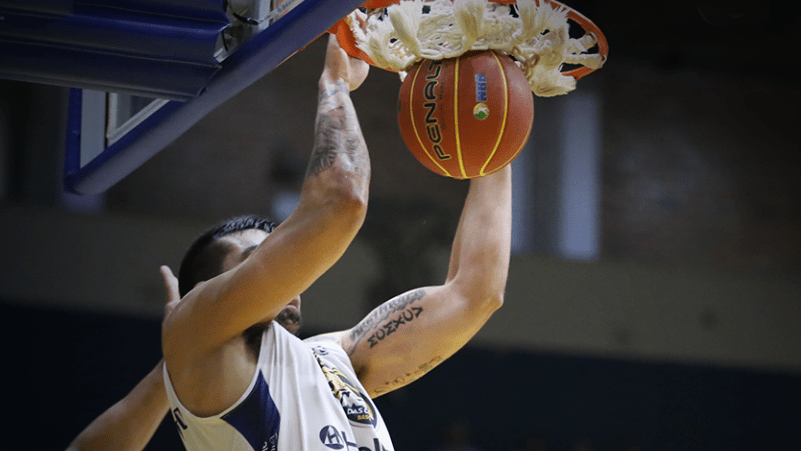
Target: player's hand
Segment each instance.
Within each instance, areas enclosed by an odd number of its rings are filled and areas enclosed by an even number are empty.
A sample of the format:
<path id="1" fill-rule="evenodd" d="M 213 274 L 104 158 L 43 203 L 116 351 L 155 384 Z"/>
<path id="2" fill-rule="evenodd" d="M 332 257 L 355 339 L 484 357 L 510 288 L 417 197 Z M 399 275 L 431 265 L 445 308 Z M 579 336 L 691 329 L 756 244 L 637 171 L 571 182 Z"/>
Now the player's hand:
<path id="1" fill-rule="evenodd" d="M 323 74 L 324 79 L 326 77 L 331 81 L 341 80 L 348 84 L 350 91 L 357 89 L 365 80 L 369 72 L 369 64 L 361 59 L 352 57 L 344 50 L 340 46 L 337 38 L 334 34 L 330 34 L 326 53 L 325 66 Z"/>
<path id="2" fill-rule="evenodd" d="M 178 280 L 168 266 L 164 265 L 160 267 L 161 276 L 162 274 L 166 294 L 165 299 L 165 319 L 172 310 L 180 301 L 179 284 Z"/>

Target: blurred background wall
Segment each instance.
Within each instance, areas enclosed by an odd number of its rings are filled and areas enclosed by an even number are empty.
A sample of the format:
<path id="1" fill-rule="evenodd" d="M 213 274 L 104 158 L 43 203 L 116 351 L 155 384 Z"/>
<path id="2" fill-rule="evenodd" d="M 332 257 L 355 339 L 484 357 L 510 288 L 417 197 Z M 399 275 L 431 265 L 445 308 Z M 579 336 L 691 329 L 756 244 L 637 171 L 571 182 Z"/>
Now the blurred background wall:
<path id="1" fill-rule="evenodd" d="M 801 113 L 800 58 L 781 44 L 799 24 L 799 18 L 771 3 L 748 6 L 736 1 L 657 4 L 628 1 L 607 5 L 570 2 L 606 32 L 612 50 L 606 67 L 587 78 L 568 96 L 535 100 L 535 126 L 528 146 L 515 163 L 514 252 L 505 304 L 468 347 L 415 384 L 378 399 L 398 449 L 439 449 L 464 440 L 483 450 L 675 450 L 798 449 L 801 394 L 801 185 L 798 181 Z M 123 395 L 158 362 L 162 292 L 158 266 L 166 263 L 176 271 L 185 247 L 209 225 L 229 216 L 252 212 L 282 219 L 292 209 L 312 145 L 317 79 L 322 67 L 324 44 L 320 39 L 206 117 L 175 142 L 103 195 L 89 197 L 64 194 L 60 187 L 67 90 L 55 87 L 0 80 L 0 323 L 7 342 L 4 378 L 12 418 L 3 435 L 10 448 L 63 449 L 93 418 Z M 305 334 L 352 326 L 376 304 L 402 291 L 443 280 L 451 239 L 468 184 L 430 174 L 406 150 L 396 126 L 397 75 L 375 69 L 353 97 L 373 162 L 371 204 L 364 227 L 346 255 L 304 295 Z M 166 421 L 148 449 L 181 449 L 181 443 Z"/>

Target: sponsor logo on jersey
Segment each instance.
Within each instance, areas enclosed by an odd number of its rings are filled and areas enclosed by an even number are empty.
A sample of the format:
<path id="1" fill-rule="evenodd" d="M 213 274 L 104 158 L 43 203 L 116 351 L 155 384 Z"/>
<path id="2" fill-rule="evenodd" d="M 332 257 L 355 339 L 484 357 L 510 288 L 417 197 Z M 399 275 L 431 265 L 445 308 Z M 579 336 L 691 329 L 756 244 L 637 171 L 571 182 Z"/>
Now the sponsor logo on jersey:
<path id="1" fill-rule="evenodd" d="M 182 414 L 179 408 L 174 408 L 171 412 L 173 420 L 178 430 L 181 439 L 184 439 L 183 432 L 184 430 L 188 429 L 188 426 L 182 417 Z"/>
<path id="2" fill-rule="evenodd" d="M 270 436 L 269 440 L 263 443 L 261 451 L 277 451 L 278 433 L 274 433 L 274 434 Z"/>
<path id="3" fill-rule="evenodd" d="M 359 444 L 350 441 L 346 431 L 340 431 L 335 427 L 331 425 L 327 425 L 320 430 L 319 437 L 323 445 L 331 449 L 349 451 L 389 451 L 380 442 L 378 438 L 373 438 L 371 446 L 364 446 L 364 444 Z"/>
<path id="4" fill-rule="evenodd" d="M 339 370 L 330 366 L 321 360 L 319 356 L 314 349 L 316 358 L 328 382 L 334 396 L 339 400 L 348 419 L 355 425 L 366 425 L 375 426 L 377 422 L 376 410 L 370 398 L 360 391 L 355 384 L 351 382 L 347 376 Z"/>
<path id="5" fill-rule="evenodd" d="M 324 427 L 320 430 L 319 437 L 321 441 L 326 447 L 337 450 L 343 449 L 345 445 L 341 435 L 335 427 L 329 425 Z"/>

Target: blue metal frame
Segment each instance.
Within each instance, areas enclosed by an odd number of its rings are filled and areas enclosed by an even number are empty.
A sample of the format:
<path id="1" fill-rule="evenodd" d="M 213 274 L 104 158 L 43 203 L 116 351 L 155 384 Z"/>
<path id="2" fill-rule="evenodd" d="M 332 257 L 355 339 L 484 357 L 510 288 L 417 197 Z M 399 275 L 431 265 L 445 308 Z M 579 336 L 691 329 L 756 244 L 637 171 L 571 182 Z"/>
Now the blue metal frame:
<path id="1" fill-rule="evenodd" d="M 28 4 L 18 1 L 0 0 L 0 78 L 102 91 L 127 92 L 143 96 L 185 101 L 197 96 L 221 67 L 214 55 L 220 33 L 230 25 L 223 0 L 196 0 L 190 9 L 185 0 L 156 1 L 147 0 L 28 0 Z"/>
<path id="2" fill-rule="evenodd" d="M 199 96 L 186 102 L 170 101 L 84 167 L 75 169 L 74 155 L 81 150 L 74 139 L 67 139 L 67 161 L 64 180 L 66 190 L 79 194 L 97 194 L 105 191 L 144 163 L 185 132 L 214 109 L 265 75 L 328 30 L 342 18 L 361 5 L 364 0 L 305 0 L 272 25 L 242 45 L 222 63 L 222 67 L 211 80 Z M 77 109 L 71 108 L 71 118 Z"/>

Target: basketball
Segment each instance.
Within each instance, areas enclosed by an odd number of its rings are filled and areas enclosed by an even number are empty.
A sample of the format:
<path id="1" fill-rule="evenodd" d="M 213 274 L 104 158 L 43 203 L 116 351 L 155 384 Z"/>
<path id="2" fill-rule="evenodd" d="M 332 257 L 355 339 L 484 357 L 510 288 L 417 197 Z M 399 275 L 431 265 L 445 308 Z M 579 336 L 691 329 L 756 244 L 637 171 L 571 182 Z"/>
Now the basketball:
<path id="1" fill-rule="evenodd" d="M 508 55 L 489 50 L 468 52 L 456 58 L 440 60 L 423 60 L 409 69 L 400 89 L 398 108 L 398 119 L 401 135 L 412 154 L 428 169 L 438 174 L 457 179 L 477 178 L 494 172 L 509 164 L 518 155 L 528 138 L 532 127 L 534 110 L 533 97 L 529 83 L 522 71 Z"/>

